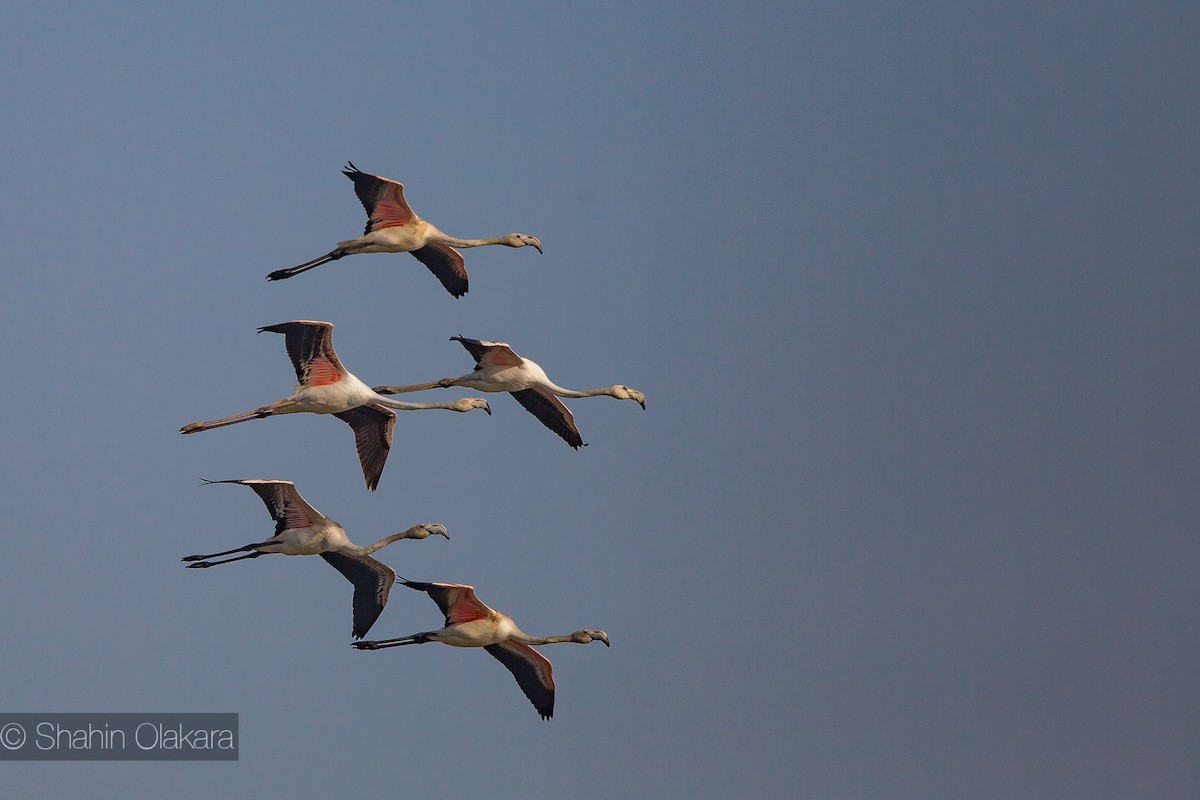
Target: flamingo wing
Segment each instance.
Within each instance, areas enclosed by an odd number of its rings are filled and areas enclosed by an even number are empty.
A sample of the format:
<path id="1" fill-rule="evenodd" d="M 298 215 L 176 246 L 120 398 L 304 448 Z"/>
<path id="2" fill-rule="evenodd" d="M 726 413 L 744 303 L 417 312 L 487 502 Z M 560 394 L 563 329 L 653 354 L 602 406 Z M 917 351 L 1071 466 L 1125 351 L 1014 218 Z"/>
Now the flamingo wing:
<path id="1" fill-rule="evenodd" d="M 275 536 L 279 535 L 286 530 L 310 527 L 327 519 L 301 497 L 291 481 L 281 480 L 247 479 L 204 481 L 208 484 L 228 483 L 249 486 L 263 501 L 272 518 L 276 522 Z"/>
<path id="2" fill-rule="evenodd" d="M 530 646 L 514 640 L 509 640 L 500 643 L 486 646 L 483 648 L 499 661 L 512 673 L 521 689 L 544 721 L 553 717 L 555 689 L 551 662 Z"/>
<path id="3" fill-rule="evenodd" d="M 326 322 L 299 320 L 259 328 L 259 332 L 272 332 L 285 334 L 285 346 L 296 373 L 298 382 L 302 386 L 316 387 L 335 383 L 343 378 L 346 372 L 337 356 L 332 343 L 332 324 Z"/>
<path id="4" fill-rule="evenodd" d="M 390 590 L 396 579 L 395 571 L 370 556 L 356 555 L 338 551 L 332 551 L 319 554 L 323 559 L 336 569 L 354 585 L 352 638 L 361 639 L 367 634 L 386 606 Z"/>
<path id="5" fill-rule="evenodd" d="M 447 626 L 486 618 L 495 612 L 475 596 L 473 587 L 469 585 L 413 582 L 405 580 L 401 582 L 409 588 L 426 592 L 444 614 Z"/>
<path id="6" fill-rule="evenodd" d="M 364 233 L 390 227 L 402 226 L 417 217 L 405 200 L 402 183 L 362 172 L 349 161 L 343 172 L 354 184 L 355 191 L 367 214 L 368 220 Z"/>
<path id="7" fill-rule="evenodd" d="M 371 403 L 333 415 L 351 425 L 355 435 L 356 447 L 368 490 L 375 490 L 386 462 L 392 444 L 395 413 L 382 405 Z"/>
<path id="8" fill-rule="evenodd" d="M 510 393 L 522 406 L 540 420 L 544 425 L 562 438 L 567 444 L 576 449 L 585 445 L 574 421 L 571 411 L 550 391 L 541 387 L 533 387 Z"/>
<path id="9" fill-rule="evenodd" d="M 476 369 L 486 366 L 495 367 L 513 367 L 521 365 L 525 360 L 515 353 L 507 343 L 473 339 L 457 336 L 453 336 L 450 341 L 459 341 L 476 360 Z"/>
<path id="10" fill-rule="evenodd" d="M 412 255 L 428 268 L 454 297 L 462 297 L 468 290 L 468 277 L 463 257 L 457 250 L 443 243 L 430 243 L 412 252 Z"/>

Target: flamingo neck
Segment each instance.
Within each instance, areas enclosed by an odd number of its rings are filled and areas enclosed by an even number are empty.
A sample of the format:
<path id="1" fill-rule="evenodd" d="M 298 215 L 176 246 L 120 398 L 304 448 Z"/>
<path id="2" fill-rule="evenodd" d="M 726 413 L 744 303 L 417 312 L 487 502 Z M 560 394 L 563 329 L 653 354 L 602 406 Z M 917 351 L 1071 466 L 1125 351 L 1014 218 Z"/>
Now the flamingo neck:
<path id="1" fill-rule="evenodd" d="M 525 644 L 535 646 L 555 643 L 574 642 L 572 635 L 564 635 L 544 637 L 539 637 L 531 636 L 519 631 L 510 638 L 512 638 Z"/>
<path id="2" fill-rule="evenodd" d="M 369 545 L 355 548 L 355 552 L 361 555 L 368 555 L 398 540 L 408 538 L 417 538 L 413 536 L 418 527 L 414 527 L 407 530 L 385 537 L 374 543 Z"/>
<path id="3" fill-rule="evenodd" d="M 509 245 L 508 237 L 496 237 L 473 239 L 462 239 L 445 234 L 438 230 L 435 238 L 431 236 L 441 243 L 449 245 L 453 247 L 466 248 L 493 245 Z"/>
<path id="4" fill-rule="evenodd" d="M 410 403 L 388 399 L 389 398 L 379 397 L 376 402 L 391 408 L 399 410 L 422 410 L 433 409 L 456 410 L 452 403 L 439 402 L 429 403 Z"/>
<path id="5" fill-rule="evenodd" d="M 550 387 L 556 395 L 569 398 L 581 398 L 604 395 L 609 396 L 615 396 L 615 387 L 607 387 L 588 390 L 571 390 L 553 385 Z"/>

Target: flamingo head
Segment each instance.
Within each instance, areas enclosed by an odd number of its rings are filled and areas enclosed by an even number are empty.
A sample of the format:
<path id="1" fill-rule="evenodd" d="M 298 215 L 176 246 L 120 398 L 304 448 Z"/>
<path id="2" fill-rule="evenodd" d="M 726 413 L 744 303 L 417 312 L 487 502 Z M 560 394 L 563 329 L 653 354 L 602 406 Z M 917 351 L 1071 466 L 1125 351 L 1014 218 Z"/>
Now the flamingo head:
<path id="1" fill-rule="evenodd" d="M 539 253 L 543 253 L 539 238 L 529 235 L 517 233 L 508 234 L 506 244 L 511 247 L 518 248 L 526 246 L 532 246 L 536 248 Z"/>
<path id="2" fill-rule="evenodd" d="M 603 630 L 577 630 L 570 635 L 573 642 L 585 644 L 595 641 L 602 641 L 606 646 L 610 646 L 608 635 Z"/>
<path id="3" fill-rule="evenodd" d="M 429 523 L 415 526 L 410 532 L 412 535 L 410 538 L 424 539 L 432 535 L 442 535 L 449 541 L 450 537 L 447 529 L 442 523 Z"/>
<path id="4" fill-rule="evenodd" d="M 618 399 L 626 399 L 635 401 L 645 410 L 646 408 L 645 395 L 639 391 L 623 385 L 618 385 L 613 387 L 613 396 Z"/>
<path id="5" fill-rule="evenodd" d="M 481 409 L 486 411 L 489 416 L 492 413 L 488 401 L 482 398 L 460 398 L 452 402 L 455 411 L 466 412 L 477 409 Z"/>

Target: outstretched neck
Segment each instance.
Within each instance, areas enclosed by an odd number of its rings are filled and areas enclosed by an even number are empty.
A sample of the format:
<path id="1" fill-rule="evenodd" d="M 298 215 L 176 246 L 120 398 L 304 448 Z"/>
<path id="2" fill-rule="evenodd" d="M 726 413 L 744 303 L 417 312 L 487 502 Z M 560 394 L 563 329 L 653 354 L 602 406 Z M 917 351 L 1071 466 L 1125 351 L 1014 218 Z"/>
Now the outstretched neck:
<path id="1" fill-rule="evenodd" d="M 526 644 L 531 645 L 543 645 L 555 643 L 571 642 L 574 641 L 570 635 L 564 635 L 544 637 L 538 637 L 526 635 L 518 637 L 513 637 Z"/>
<path id="2" fill-rule="evenodd" d="M 462 239 L 448 235 L 426 222 L 426 240 L 445 244 L 453 247 L 466 248 L 490 245 L 501 245 L 514 248 L 529 246 L 535 247 L 540 253 L 542 249 L 539 239 L 526 234 L 510 233 L 503 236 L 473 239 Z"/>
<path id="3" fill-rule="evenodd" d="M 595 641 L 602 641 L 606 646 L 609 644 L 607 634 L 598 630 L 578 630 L 566 635 L 543 637 L 530 636 L 518 630 L 510 637 L 525 644 L 536 646 L 557 643 L 575 643 L 586 644 Z"/>
<path id="4" fill-rule="evenodd" d="M 618 385 L 582 391 L 569 390 L 552 384 L 549 387 L 557 395 L 569 398 L 579 398 L 596 396 L 600 395 L 609 396 L 619 400 L 632 400 L 636 402 L 645 410 L 646 406 L 645 395 L 641 392 L 622 385 Z"/>
<path id="5" fill-rule="evenodd" d="M 411 403 L 393 400 L 381 397 L 376 401 L 381 404 L 394 409 L 403 410 L 420 410 L 433 409 L 458 410 L 453 402 L 415 403 Z"/>
<path id="6" fill-rule="evenodd" d="M 496 237 L 472 239 L 462 239 L 445 234 L 439 231 L 436 239 L 440 242 L 454 247 L 463 248 L 468 248 L 492 245 L 505 245 L 510 246 L 509 237 Z"/>
<path id="7" fill-rule="evenodd" d="M 418 538 L 413 534 L 417 534 L 422 526 L 415 526 L 407 530 L 386 537 L 370 545 L 355 548 L 355 552 L 360 555 L 368 555 L 392 543 L 401 539 L 412 538 Z"/>
<path id="8" fill-rule="evenodd" d="M 556 385 L 552 387 L 555 394 L 563 397 L 572 398 L 581 398 L 605 395 L 615 397 L 616 395 L 616 387 L 606 387 L 582 391 L 567 389 Z"/>

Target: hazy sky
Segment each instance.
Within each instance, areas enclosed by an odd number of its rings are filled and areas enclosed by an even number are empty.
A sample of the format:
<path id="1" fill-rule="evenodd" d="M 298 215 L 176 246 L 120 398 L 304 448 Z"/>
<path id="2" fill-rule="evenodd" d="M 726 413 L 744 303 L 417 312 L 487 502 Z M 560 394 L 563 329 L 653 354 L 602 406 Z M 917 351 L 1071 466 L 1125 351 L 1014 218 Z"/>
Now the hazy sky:
<path id="1" fill-rule="evenodd" d="M 0 29 L 1 365 L 5 379 L 0 488 L 7 538 L 0 578 L 0 711 L 239 712 L 242 756 L 237 763 L 0 764 L 0 785 L 10 797 L 384 797 L 1191 798 L 1200 795 L 1200 547 L 1200 270 L 1200 9 L 1194 4 L 756 4 L 560 5 L 274 4 L 267 7 L 41 3 L 10 8 Z M 555 719 L 542 723 L 510 677 L 488 654 L 434 645 L 367 654 L 350 649 L 350 585 L 319 559 L 273 556 L 216 570 L 186 571 L 178 559 L 269 537 L 272 523 L 249 489 L 201 485 L 200 478 L 285 478 L 362 543 L 420 522 L 444 522 L 453 538 L 397 543 L 378 555 L 406 578 L 467 583 L 534 635 L 603 627 L 613 647 L 550 646 L 559 689 Z M 341 360 L 368 384 L 421 382 L 468 372 L 472 361 L 450 335 L 505 340 L 572 389 L 624 383 L 646 392 L 649 410 L 604 398 L 569 402 L 589 447 L 575 453 L 502 394 L 486 414 L 401 413 L 379 491 L 366 493 L 345 424 L 303 414 L 182 438 L 179 426 L 254 408 L 288 394 L 295 380 L 280 338 L 255 328 L 294 319 L 330 320 Z M 409 255 L 357 256 L 278 284 L 265 273 L 307 261 L 360 232 L 365 216 L 340 168 L 346 163 L 404 182 L 413 209 L 453 235 L 536 234 L 546 250 L 469 250 L 470 294 L 456 301 Z M 399 587 L 371 636 L 396 636 L 441 626 L 432 601 Z"/>

